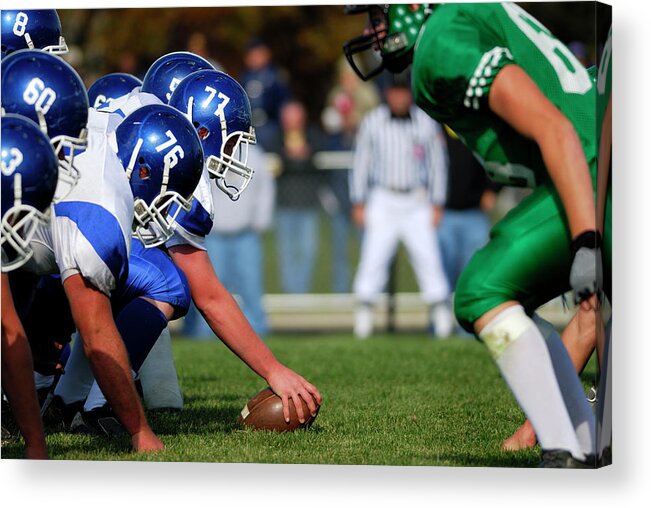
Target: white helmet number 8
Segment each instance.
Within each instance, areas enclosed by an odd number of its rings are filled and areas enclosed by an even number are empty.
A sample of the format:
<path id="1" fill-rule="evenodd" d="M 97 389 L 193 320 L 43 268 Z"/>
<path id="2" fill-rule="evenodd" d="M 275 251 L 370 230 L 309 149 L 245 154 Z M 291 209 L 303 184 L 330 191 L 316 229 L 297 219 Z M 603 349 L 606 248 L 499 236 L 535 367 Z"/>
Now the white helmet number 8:
<path id="1" fill-rule="evenodd" d="M 13 32 L 16 36 L 21 37 L 25 34 L 26 28 L 28 21 L 28 16 L 23 12 L 19 12 L 16 16 L 15 23 L 13 27 Z"/>
<path id="2" fill-rule="evenodd" d="M 57 96 L 54 90 L 45 86 L 44 82 L 39 78 L 33 78 L 26 88 L 23 94 L 23 100 L 30 105 L 34 105 L 36 111 L 40 111 L 45 115 L 47 114 L 50 108 L 55 101 Z"/>

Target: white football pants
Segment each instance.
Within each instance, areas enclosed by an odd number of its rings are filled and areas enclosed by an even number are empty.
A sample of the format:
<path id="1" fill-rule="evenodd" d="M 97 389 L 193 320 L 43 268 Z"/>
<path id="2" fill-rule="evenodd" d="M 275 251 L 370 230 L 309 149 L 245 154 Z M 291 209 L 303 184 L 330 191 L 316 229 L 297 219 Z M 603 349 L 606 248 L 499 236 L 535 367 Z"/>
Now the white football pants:
<path id="1" fill-rule="evenodd" d="M 449 296 L 449 286 L 443 268 L 435 230 L 432 223 L 432 205 L 428 202 L 424 188 L 408 193 L 395 192 L 381 188 L 376 188 L 371 191 L 365 211 L 365 228 L 362 241 L 359 265 L 355 278 L 353 288 L 358 301 L 373 304 L 387 283 L 390 264 L 401 240 L 405 245 L 420 288 L 423 300 L 430 305 L 443 301 Z"/>

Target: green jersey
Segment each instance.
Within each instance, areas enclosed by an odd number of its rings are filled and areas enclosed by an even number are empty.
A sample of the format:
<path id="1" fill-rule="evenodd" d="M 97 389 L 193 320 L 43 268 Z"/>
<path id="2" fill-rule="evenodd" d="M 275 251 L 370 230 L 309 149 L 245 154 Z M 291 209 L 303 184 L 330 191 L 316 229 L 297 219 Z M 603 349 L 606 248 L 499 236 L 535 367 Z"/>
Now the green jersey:
<path id="1" fill-rule="evenodd" d="M 448 4 L 438 6 L 427 20 L 416 43 L 412 68 L 412 85 L 415 102 L 432 117 L 453 129 L 482 162 L 488 174 L 493 180 L 507 185 L 535 187 L 549 178 L 539 149 L 536 143 L 522 136 L 489 109 L 488 97 L 492 81 L 503 66 L 516 63 L 528 74 L 550 101 L 564 113 L 573 124 L 582 144 L 588 163 L 594 168 L 596 153 L 595 93 L 593 81 L 574 55 L 538 21 L 518 6 L 510 3 Z"/>

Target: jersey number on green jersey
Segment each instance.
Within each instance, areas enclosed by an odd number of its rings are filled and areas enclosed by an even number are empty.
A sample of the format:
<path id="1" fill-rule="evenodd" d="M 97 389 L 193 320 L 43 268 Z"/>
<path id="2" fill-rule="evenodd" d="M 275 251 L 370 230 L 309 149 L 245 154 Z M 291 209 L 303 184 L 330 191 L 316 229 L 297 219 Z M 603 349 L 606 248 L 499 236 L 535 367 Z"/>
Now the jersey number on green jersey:
<path id="1" fill-rule="evenodd" d="M 504 2 L 503 7 L 509 16 L 520 29 L 545 56 L 555 70 L 562 88 L 566 93 L 585 94 L 592 86 L 592 82 L 586 70 L 566 46 L 557 39 L 543 26 L 517 5 Z"/>

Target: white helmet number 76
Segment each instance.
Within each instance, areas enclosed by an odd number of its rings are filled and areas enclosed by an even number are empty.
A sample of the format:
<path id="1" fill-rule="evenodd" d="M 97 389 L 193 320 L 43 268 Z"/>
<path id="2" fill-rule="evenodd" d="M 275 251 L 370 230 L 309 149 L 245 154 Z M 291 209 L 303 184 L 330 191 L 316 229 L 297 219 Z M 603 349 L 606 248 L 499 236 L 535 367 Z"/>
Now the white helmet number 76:
<path id="1" fill-rule="evenodd" d="M 173 145 L 173 146 L 164 156 L 164 160 L 170 169 L 176 166 L 179 158 L 182 159 L 184 158 L 184 152 L 181 146 L 179 145 L 174 145 L 177 142 L 177 140 L 171 130 L 167 130 L 165 134 L 168 138 L 168 140 L 161 144 L 155 147 L 156 151 L 159 152 L 165 150 Z"/>

